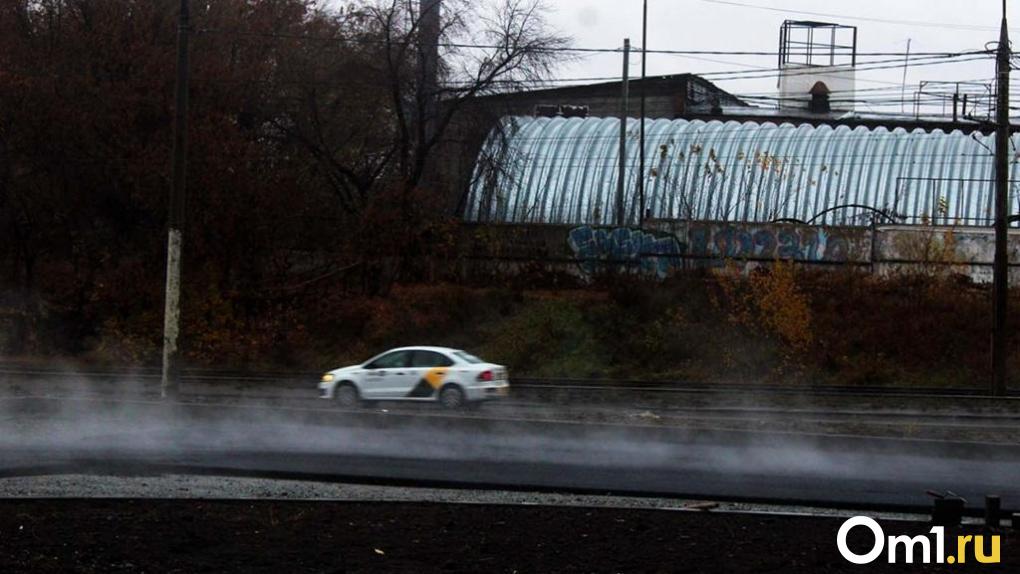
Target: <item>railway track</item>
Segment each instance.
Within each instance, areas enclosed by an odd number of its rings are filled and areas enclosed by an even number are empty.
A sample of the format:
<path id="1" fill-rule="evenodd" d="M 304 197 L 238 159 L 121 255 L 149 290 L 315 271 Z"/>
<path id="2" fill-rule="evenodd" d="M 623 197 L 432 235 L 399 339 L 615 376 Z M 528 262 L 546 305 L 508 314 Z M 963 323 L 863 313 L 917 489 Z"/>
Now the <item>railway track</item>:
<path id="1" fill-rule="evenodd" d="M 429 418 L 502 420 L 590 424 L 609 423 L 631 427 L 650 426 L 808 434 L 922 438 L 934 440 L 972 440 L 989 443 L 1016 444 L 1020 431 L 1020 401 L 1017 397 L 995 398 L 943 389 L 923 393 L 905 389 L 793 388 L 741 385 L 692 385 L 674 382 L 655 383 L 570 381 L 545 379 L 515 379 L 510 398 L 485 405 L 482 411 L 449 412 L 429 405 L 381 402 L 360 412 Z M 180 402 L 197 406 L 258 407 L 324 417 L 339 410 L 334 405 L 319 399 L 315 384 L 318 377 L 309 373 L 245 372 L 222 370 L 190 370 L 185 373 Z M 98 369 L 75 371 L 0 363 L 0 406 L 7 402 L 2 397 L 51 399 L 72 398 L 100 403 L 159 402 L 159 372 L 155 369 Z"/>
<path id="2" fill-rule="evenodd" d="M 482 410 L 450 411 L 419 404 L 381 403 L 369 408 L 341 409 L 328 402 L 313 398 L 282 400 L 275 397 L 245 398 L 228 395 L 215 396 L 190 394 L 182 396 L 178 405 L 187 409 L 206 409 L 219 413 L 267 412 L 274 415 L 294 416 L 328 425 L 351 420 L 425 420 L 489 424 L 559 424 L 589 427 L 684 429 L 711 432 L 757 433 L 761 436 L 783 435 L 872 438 L 877 439 L 908 439 L 950 443 L 961 441 L 1015 447 L 1020 433 L 1020 414 L 910 411 L 866 412 L 828 409 L 692 408 L 645 408 L 628 406 L 561 405 L 509 399 L 488 405 Z M 0 395 L 0 411 L 16 412 L 25 421 L 27 417 L 45 420 L 65 406 L 101 413 L 130 408 L 165 406 L 156 393 L 124 397 L 121 393 L 53 394 Z"/>
<path id="3" fill-rule="evenodd" d="M 859 386 L 837 385 L 769 384 L 749 383 L 743 384 L 666 380 L 589 379 L 512 377 L 513 389 L 553 393 L 557 392 L 580 393 L 593 395 L 639 393 L 664 394 L 707 394 L 730 393 L 772 395 L 938 398 L 961 398 L 978 400 L 1013 401 L 1020 400 L 1020 389 L 1010 389 L 1006 397 L 993 397 L 987 394 L 985 389 L 952 387 Z M 64 369 L 24 363 L 0 363 L 0 382 L 38 379 L 73 380 L 92 382 L 116 382 L 129 380 L 138 382 L 155 383 L 160 379 L 160 369 L 153 367 L 109 367 L 78 369 Z M 318 380 L 320 372 L 245 371 L 218 369 L 185 369 L 183 376 L 183 383 L 202 383 L 285 389 L 307 388 Z"/>

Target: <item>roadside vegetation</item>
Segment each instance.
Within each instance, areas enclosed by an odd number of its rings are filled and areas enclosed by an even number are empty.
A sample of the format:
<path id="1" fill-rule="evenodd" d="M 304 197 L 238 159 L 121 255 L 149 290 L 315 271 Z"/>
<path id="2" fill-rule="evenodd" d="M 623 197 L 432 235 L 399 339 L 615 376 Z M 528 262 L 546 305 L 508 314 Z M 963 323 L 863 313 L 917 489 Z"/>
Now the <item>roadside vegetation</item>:
<path id="1" fill-rule="evenodd" d="M 214 288 L 192 290 L 185 306 L 186 357 L 190 365 L 227 368 L 315 370 L 358 361 L 394 345 L 429 344 L 456 346 L 510 366 L 516 375 L 579 378 L 663 379 L 713 382 L 981 387 L 988 379 L 989 290 L 954 276 L 900 275 L 883 278 L 852 270 L 815 271 L 779 264 L 743 275 L 730 268 L 693 272 L 662 281 L 629 276 L 603 277 L 590 284 L 551 274 L 480 280 L 477 284 L 446 282 L 394 284 L 383 294 L 370 294 L 335 283 L 321 284 L 290 297 L 253 306 L 247 293 L 224 293 Z M 9 357 L 57 358 L 92 364 L 159 364 L 161 318 L 153 306 L 142 306 L 106 319 L 95 333 L 81 340 L 63 335 L 81 330 L 56 314 L 33 320 L 30 344 L 0 337 L 0 349 Z M 158 282 L 149 282 L 151 301 L 159 298 Z M 1012 356 L 1020 359 L 1020 347 L 1014 339 Z"/>

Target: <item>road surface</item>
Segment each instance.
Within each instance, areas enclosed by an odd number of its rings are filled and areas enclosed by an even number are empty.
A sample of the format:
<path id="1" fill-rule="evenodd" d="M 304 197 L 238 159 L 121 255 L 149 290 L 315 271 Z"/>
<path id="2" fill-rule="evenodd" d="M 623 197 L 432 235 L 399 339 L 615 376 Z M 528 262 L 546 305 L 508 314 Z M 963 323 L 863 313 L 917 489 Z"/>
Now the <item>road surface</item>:
<path id="1" fill-rule="evenodd" d="M 163 405 L 149 401 L 20 398 L 0 400 L 0 477 L 75 472 L 146 474 L 170 472 L 264 476 L 427 486 L 485 487 L 670 496 L 685 498 L 807 504 L 830 506 L 923 509 L 932 503 L 927 490 L 948 490 L 966 498 L 976 511 L 987 494 L 1001 495 L 1005 509 L 1020 509 L 1020 447 L 1002 445 L 765 432 L 727 431 L 488 418 L 484 415 L 447 417 L 433 409 L 354 413 L 294 408 L 212 405 Z"/>

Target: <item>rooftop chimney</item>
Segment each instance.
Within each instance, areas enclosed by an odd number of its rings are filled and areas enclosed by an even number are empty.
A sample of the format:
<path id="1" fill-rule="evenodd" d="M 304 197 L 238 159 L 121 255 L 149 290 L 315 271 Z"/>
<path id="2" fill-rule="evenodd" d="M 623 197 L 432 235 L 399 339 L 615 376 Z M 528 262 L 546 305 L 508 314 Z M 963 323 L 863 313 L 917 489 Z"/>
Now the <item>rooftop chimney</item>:
<path id="1" fill-rule="evenodd" d="M 823 81 L 817 81 L 809 92 L 811 99 L 808 108 L 810 112 L 815 113 L 826 114 L 831 111 L 830 98 L 830 90 Z"/>

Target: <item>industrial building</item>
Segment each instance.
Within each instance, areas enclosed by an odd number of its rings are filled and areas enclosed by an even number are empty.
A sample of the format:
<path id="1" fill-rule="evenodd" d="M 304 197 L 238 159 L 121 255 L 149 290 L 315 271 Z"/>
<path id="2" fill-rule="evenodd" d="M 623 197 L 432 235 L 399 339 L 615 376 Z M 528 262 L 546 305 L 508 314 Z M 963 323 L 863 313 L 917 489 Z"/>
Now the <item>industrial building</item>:
<path id="1" fill-rule="evenodd" d="M 602 262 L 622 263 L 662 276 L 693 266 L 712 266 L 735 260 L 746 269 L 783 259 L 820 266 L 853 265 L 884 273 L 934 266 L 983 282 L 992 279 L 995 124 L 990 122 L 993 88 L 921 82 L 911 113 L 880 113 L 858 103 L 857 28 L 817 22 L 785 22 L 781 31 L 777 91 L 772 106 L 756 105 L 696 76 L 682 75 L 632 82 L 623 130 L 622 82 L 501 94 L 480 100 L 490 119 L 470 123 L 474 130 L 487 125 L 487 135 L 469 140 L 470 170 L 464 176 L 459 213 L 467 223 L 485 227 L 489 241 L 465 247 L 471 256 L 482 260 L 577 262 L 582 275 L 595 271 Z M 1010 258 L 1020 258 L 1020 234 L 1009 234 Z M 640 118 L 636 93 L 647 97 L 645 119 Z M 1010 194 L 1010 213 L 1020 214 L 1017 193 Z M 1020 170 L 1013 159 L 1012 179 L 1020 182 Z M 1020 284 L 1020 269 L 1012 269 L 1010 281 Z M 1016 150 L 1019 136 L 1012 135 L 1012 149 Z"/>
<path id="2" fill-rule="evenodd" d="M 624 190 L 625 224 L 634 226 L 645 220 L 748 222 L 798 222 L 825 225 L 861 225 L 897 223 L 989 226 L 992 219 L 994 134 L 954 132 L 802 124 L 688 120 L 646 120 L 646 170 L 639 173 L 638 119 L 629 119 L 627 131 Z M 512 117 L 493 133 L 477 166 L 465 214 L 468 220 L 519 223 L 617 224 L 614 208 L 619 181 L 619 118 L 564 118 Z M 1014 177 L 1020 177 L 1020 168 L 1013 163 Z"/>
<path id="3" fill-rule="evenodd" d="M 504 111 L 477 150 L 460 213 L 469 221 L 603 225 L 639 225 L 647 221 L 783 222 L 849 226 L 881 224 L 989 225 L 992 219 L 994 139 L 986 115 L 990 101 L 955 93 L 945 98 L 952 103 L 951 114 L 888 115 L 856 110 L 857 28 L 820 22 L 786 21 L 780 30 L 777 106 L 755 107 L 699 77 L 686 74 L 631 82 L 631 93 L 646 96 L 645 119 L 638 117 L 637 97 L 628 99 L 626 129 L 621 131 L 621 82 L 503 94 L 482 100 L 486 109 Z"/>

